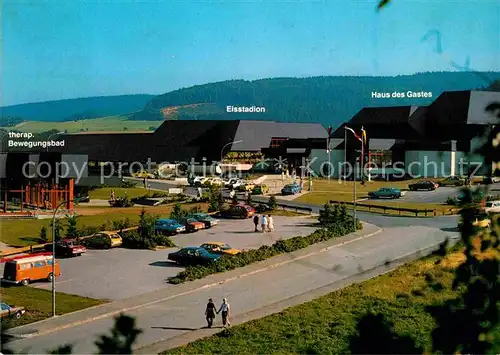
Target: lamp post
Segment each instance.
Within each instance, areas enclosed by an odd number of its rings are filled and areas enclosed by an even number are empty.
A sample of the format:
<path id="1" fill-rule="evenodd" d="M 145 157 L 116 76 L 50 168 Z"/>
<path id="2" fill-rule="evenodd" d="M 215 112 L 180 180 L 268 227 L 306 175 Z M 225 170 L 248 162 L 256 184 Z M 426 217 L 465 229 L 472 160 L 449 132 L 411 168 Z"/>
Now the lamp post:
<path id="1" fill-rule="evenodd" d="M 56 317 L 55 289 L 55 266 L 56 262 L 55 257 L 55 248 L 56 244 L 55 231 L 55 224 L 56 214 L 59 208 L 66 203 L 68 202 L 66 200 L 59 203 L 54 211 L 52 222 L 52 282 L 51 280 L 52 288 L 52 317 Z"/>
<path id="2" fill-rule="evenodd" d="M 56 135 L 65 134 L 64 132 L 56 132 L 51 134 L 50 134 L 47 139 L 48 142 L 52 136 Z M 46 150 L 48 153 L 49 148 L 48 144 L 47 146 L 47 150 Z"/>
<path id="3" fill-rule="evenodd" d="M 222 174 L 223 172 L 222 168 L 223 158 L 223 153 L 225 148 L 230 145 L 234 144 L 238 144 L 243 142 L 243 140 L 236 140 L 227 143 L 222 147 L 221 152 L 221 159 L 220 161 Z M 220 191 L 220 195 L 223 196 L 222 190 L 222 186 L 221 185 Z"/>
<path id="4" fill-rule="evenodd" d="M 357 180 L 357 176 L 359 173 L 358 164 L 358 160 L 360 160 L 360 157 L 356 157 L 355 163 L 355 167 L 353 183 L 353 193 L 354 197 L 353 202 L 353 212 L 354 222 L 353 220 L 355 231 L 357 226 L 356 223 L 356 210 L 357 190 L 356 184 Z M 361 154 L 361 150 L 356 150 L 356 152 L 360 152 Z"/>

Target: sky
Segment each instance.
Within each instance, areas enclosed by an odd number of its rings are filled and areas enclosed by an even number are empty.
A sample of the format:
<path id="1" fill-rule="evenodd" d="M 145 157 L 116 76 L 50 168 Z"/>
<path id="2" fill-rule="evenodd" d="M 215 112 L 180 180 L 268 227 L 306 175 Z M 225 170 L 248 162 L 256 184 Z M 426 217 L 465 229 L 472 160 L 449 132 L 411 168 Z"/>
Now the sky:
<path id="1" fill-rule="evenodd" d="M 91 1 L 4 0 L 2 6 L 2 75 L 1 106 L 23 103 L 92 96 L 147 93 L 158 94 L 189 86 L 231 79 L 251 80 L 272 77 L 303 77 L 325 75 L 364 75 L 377 76 L 411 74 L 418 72 L 456 70 L 450 64 L 450 60 L 462 65 L 469 56 L 470 70 L 500 71 L 500 0 L 458 1 L 421 0 L 417 1 L 395 0 L 381 12 L 376 12 L 376 1 L 303 0 L 274 1 L 270 0 L 210 1 L 97 0 Z M 436 36 L 421 40 L 428 32 L 437 30 L 441 35 L 441 52 L 436 51 Z"/>

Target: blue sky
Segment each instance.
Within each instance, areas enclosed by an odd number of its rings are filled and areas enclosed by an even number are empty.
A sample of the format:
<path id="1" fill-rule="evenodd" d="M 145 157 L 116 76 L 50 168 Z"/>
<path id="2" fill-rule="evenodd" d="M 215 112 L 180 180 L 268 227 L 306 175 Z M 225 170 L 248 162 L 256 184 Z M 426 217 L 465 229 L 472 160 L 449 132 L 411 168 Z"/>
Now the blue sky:
<path id="1" fill-rule="evenodd" d="M 376 1 L 292 1 L 179 1 L 167 0 L 159 1 L 105 0 L 83 1 L 7 0 L 3 2 L 2 23 L 2 106 L 20 103 L 92 96 L 143 93 L 157 94 L 192 85 L 229 79 L 254 79 L 279 76 L 296 77 L 323 75 L 388 75 L 411 74 L 417 72 L 454 70 L 449 64 L 450 59 L 462 64 L 470 55 L 470 67 L 475 70 L 500 71 L 500 1 L 412 1 L 396 0 L 380 13 L 375 12 Z M 435 41 L 421 41 L 422 37 L 432 28 L 441 32 L 443 54 L 434 53 Z"/>

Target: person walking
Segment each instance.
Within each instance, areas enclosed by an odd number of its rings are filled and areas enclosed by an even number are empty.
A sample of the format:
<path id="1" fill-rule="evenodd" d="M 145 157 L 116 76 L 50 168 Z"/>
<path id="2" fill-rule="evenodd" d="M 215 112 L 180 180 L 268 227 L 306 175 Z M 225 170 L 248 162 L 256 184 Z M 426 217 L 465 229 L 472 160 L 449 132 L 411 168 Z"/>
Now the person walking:
<path id="1" fill-rule="evenodd" d="M 267 232 L 267 218 L 265 214 L 263 214 L 261 218 L 261 224 L 262 232 L 265 233 Z"/>
<path id="2" fill-rule="evenodd" d="M 259 219 L 260 219 L 258 214 L 256 214 L 253 218 L 254 228 L 255 226 L 254 231 L 257 232 L 258 232 L 258 227 Z"/>
<path id="3" fill-rule="evenodd" d="M 221 312 L 222 312 L 222 319 L 223 327 L 230 326 L 230 319 L 229 321 L 230 313 L 230 306 L 226 298 L 221 299 L 223 303 L 222 303 L 220 308 L 217 312 L 217 314 Z"/>
<path id="4" fill-rule="evenodd" d="M 213 322 L 216 315 L 216 307 L 214 303 L 212 298 L 210 298 L 207 304 L 205 314 L 207 322 L 207 327 L 210 328 L 213 326 Z"/>
<path id="5" fill-rule="evenodd" d="M 267 224 L 268 230 L 269 232 L 273 232 L 274 230 L 274 222 L 273 218 L 270 213 L 268 216 Z"/>

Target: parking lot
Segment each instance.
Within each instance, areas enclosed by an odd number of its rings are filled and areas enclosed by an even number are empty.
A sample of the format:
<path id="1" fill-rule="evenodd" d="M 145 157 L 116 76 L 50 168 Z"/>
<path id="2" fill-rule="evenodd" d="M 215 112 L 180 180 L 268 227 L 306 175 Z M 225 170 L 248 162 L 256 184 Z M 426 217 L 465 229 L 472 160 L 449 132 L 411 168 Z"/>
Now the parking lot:
<path id="1" fill-rule="evenodd" d="M 157 251 L 118 248 L 109 250 L 89 250 L 81 257 L 59 259 L 61 264 L 63 275 L 56 280 L 56 291 L 102 299 L 117 300 L 152 291 L 169 286 L 167 282 L 168 277 L 174 276 L 184 269 L 167 261 L 168 253 L 177 249 L 166 249 Z M 203 230 L 193 233 L 181 234 L 171 238 L 178 247 L 190 246 L 196 246 L 209 241 L 217 241 L 230 244 L 233 248 L 242 249 L 258 248 L 262 245 L 270 245 L 279 239 L 311 234 L 315 228 L 309 225 L 314 221 L 306 217 L 288 217 L 274 216 L 275 231 L 271 233 L 255 233 L 253 224 L 251 219 L 243 220 L 221 220 L 220 224 L 210 229 Z M 47 282 L 38 282 L 28 286 L 50 290 L 51 284 Z M 3 263 L 0 269 L 3 275 Z"/>

